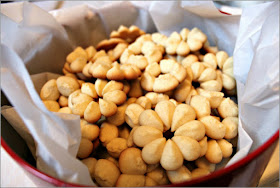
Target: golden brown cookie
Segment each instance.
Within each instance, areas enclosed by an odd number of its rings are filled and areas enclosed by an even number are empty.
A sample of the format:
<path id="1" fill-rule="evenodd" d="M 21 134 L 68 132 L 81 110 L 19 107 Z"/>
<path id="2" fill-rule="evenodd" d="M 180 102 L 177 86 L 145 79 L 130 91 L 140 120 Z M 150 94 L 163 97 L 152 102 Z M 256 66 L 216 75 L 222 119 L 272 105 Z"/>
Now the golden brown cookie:
<path id="1" fill-rule="evenodd" d="M 116 185 L 116 187 L 144 187 L 145 185 L 145 183 L 146 179 L 144 175 L 125 174 L 121 174 L 118 179 Z"/>
<path id="2" fill-rule="evenodd" d="M 95 179 L 100 186 L 104 186 L 111 187 L 115 186 L 118 179 L 120 175 L 120 171 L 116 165 L 112 162 L 106 159 L 99 159 L 96 164 L 95 167 Z"/>
<path id="3" fill-rule="evenodd" d="M 105 39 L 99 42 L 96 47 L 97 50 L 103 50 L 107 51 L 111 49 L 114 49 L 118 44 L 123 43 L 127 43 L 126 41 L 120 38 L 112 38 L 108 39 Z"/>
<path id="4" fill-rule="evenodd" d="M 141 151 L 140 149 L 131 147 L 133 148 L 128 148 L 123 151 L 120 155 L 119 159 L 119 163 L 120 171 L 125 174 L 144 175 L 146 172 L 147 166 L 145 162 L 143 161 Z"/>
<path id="5" fill-rule="evenodd" d="M 138 27 L 134 25 L 131 25 L 128 29 L 126 26 L 120 25 L 117 31 L 112 31 L 110 35 L 110 38 L 120 38 L 130 43 L 134 42 L 138 37 L 146 33 Z"/>

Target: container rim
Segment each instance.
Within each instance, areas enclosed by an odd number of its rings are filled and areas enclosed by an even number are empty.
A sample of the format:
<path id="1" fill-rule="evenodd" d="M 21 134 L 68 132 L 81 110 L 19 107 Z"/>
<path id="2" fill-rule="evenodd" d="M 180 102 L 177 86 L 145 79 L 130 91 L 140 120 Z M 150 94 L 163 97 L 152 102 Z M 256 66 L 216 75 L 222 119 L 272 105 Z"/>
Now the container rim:
<path id="1" fill-rule="evenodd" d="M 250 161 L 258 156 L 271 146 L 271 145 L 279 139 L 279 128 L 266 142 L 256 149 L 250 153 L 245 157 L 241 159 L 235 163 L 226 167 L 216 171 L 208 175 L 202 177 L 196 178 L 192 180 L 174 184 L 164 185 L 162 186 L 164 187 L 185 186 L 189 186 L 193 185 L 197 183 L 202 183 L 214 178 L 216 178 L 229 173 L 249 163 Z M 51 176 L 43 172 L 42 172 L 35 168 L 20 157 L 11 149 L 5 141 L 1 135 L 1 145 L 4 149 L 19 165 L 32 174 L 45 181 L 56 186 L 67 187 L 89 187 L 86 185 L 72 183 L 69 183 Z M 231 14 L 220 10 L 218 11 L 226 15 L 231 15 Z"/>
<path id="2" fill-rule="evenodd" d="M 210 179 L 216 178 L 229 173 L 232 171 L 237 169 L 249 163 L 250 161 L 258 156 L 271 146 L 272 144 L 278 140 L 279 136 L 279 128 L 265 143 L 250 153 L 245 157 L 241 159 L 235 163 L 212 173 L 206 176 L 194 179 L 190 181 L 186 181 L 181 183 L 176 184 L 164 185 L 162 186 L 186 186 L 193 185 L 197 183 L 200 183 L 205 182 Z M 43 172 L 42 172 L 35 168 L 25 161 L 14 152 L 8 145 L 5 141 L 1 135 L 1 145 L 6 151 L 19 165 L 32 174 L 43 180 L 44 180 L 49 183 L 53 184 L 57 186 L 74 187 L 86 187 L 86 185 L 72 183 L 68 183 L 62 180 L 57 179 Z"/>

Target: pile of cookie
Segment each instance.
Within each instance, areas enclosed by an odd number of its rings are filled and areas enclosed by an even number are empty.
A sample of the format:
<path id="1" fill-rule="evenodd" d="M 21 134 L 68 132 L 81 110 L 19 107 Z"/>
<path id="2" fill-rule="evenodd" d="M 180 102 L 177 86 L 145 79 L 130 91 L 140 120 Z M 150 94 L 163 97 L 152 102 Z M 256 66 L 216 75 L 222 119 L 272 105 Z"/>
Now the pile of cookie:
<path id="1" fill-rule="evenodd" d="M 174 32 L 169 36 L 158 33 L 149 34 L 134 26 L 126 27 L 121 25 L 118 30 L 111 33 L 109 38 L 98 43 L 96 47 L 90 46 L 86 48 L 78 47 L 68 55 L 62 71 L 64 75 L 48 81 L 41 89 L 40 96 L 49 111 L 79 115 L 81 119 L 80 125 L 82 138 L 77 156 L 88 168 L 92 178 L 99 186 L 152 186 L 183 182 L 209 174 L 215 170 L 217 164 L 232 156 L 238 132 L 238 106 L 229 96 L 236 96 L 236 84 L 233 74 L 233 59 L 224 51 L 219 51 L 217 47 L 210 46 L 206 35 L 197 28 L 190 29 L 184 28 L 179 32 Z"/>

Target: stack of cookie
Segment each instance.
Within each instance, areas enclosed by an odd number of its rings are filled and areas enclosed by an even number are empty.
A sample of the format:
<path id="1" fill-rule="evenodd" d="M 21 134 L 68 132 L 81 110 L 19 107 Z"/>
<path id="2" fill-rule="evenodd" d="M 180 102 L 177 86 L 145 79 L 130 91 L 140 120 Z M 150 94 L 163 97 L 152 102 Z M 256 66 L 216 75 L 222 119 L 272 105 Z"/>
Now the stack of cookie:
<path id="1" fill-rule="evenodd" d="M 82 138 L 77 156 L 88 168 L 93 179 L 99 186 L 151 186 L 178 183 L 209 174 L 215 170 L 215 166 L 233 154 L 238 130 L 238 106 L 229 96 L 236 96 L 236 86 L 233 71 L 233 58 L 223 51 L 219 51 L 217 47 L 210 46 L 206 35 L 197 28 L 190 29 L 184 28 L 179 33 L 173 32 L 169 37 L 159 33 L 148 34 L 135 26 L 126 27 L 121 25 L 118 30 L 111 33 L 110 38 L 102 41 L 96 47 L 90 46 L 86 48 L 78 47 L 66 57 L 66 62 L 62 70 L 64 75 L 55 80 L 50 80 L 42 87 L 40 96 L 47 108 L 51 111 L 79 115 L 81 119 L 81 130 Z"/>

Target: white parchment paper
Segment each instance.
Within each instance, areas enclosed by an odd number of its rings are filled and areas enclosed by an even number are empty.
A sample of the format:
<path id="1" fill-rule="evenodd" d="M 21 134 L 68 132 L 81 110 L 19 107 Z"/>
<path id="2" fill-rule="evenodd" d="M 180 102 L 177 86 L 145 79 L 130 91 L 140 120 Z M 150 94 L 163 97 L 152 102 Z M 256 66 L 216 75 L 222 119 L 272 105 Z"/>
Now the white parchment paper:
<path id="1" fill-rule="evenodd" d="M 238 36 L 234 53 L 234 74 L 236 78 L 238 87 L 239 115 L 242 126 L 254 141 L 251 150 L 255 149 L 266 141 L 279 127 L 279 1 L 273 1 L 275 2 L 266 3 L 250 7 L 244 9 L 242 14 Z"/>
<path id="2" fill-rule="evenodd" d="M 184 27 L 192 28 L 197 27 L 207 34 L 210 43 L 234 56 L 234 73 L 237 80 L 239 112 L 240 119 L 239 124 L 238 153 L 227 164 L 231 164 L 247 155 L 249 151 L 256 148 L 266 141 L 278 128 L 279 124 L 279 19 L 279 1 L 262 4 L 244 9 L 241 16 L 237 15 L 224 15 L 217 10 L 212 1 L 166 1 L 142 2 L 138 1 L 130 2 L 81 2 L 80 5 L 48 12 L 41 9 L 30 3 L 13 3 L 1 6 L 1 85 L 2 89 L 14 107 L 15 111 L 22 120 L 33 137 L 36 144 L 37 169 L 68 182 L 93 185 L 87 169 L 80 161 L 75 158 L 81 137 L 80 132 L 79 117 L 72 115 L 64 115 L 50 112 L 46 109 L 38 96 L 38 92 L 43 81 L 49 78 L 45 75 L 40 75 L 32 82 L 30 75 L 45 72 L 61 73 L 67 54 L 78 45 L 84 47 L 95 45 L 101 40 L 109 36 L 110 31 L 117 29 L 122 24 L 128 26 L 133 24 L 148 32 L 158 31 L 168 35 L 175 31 L 179 31 Z"/>

